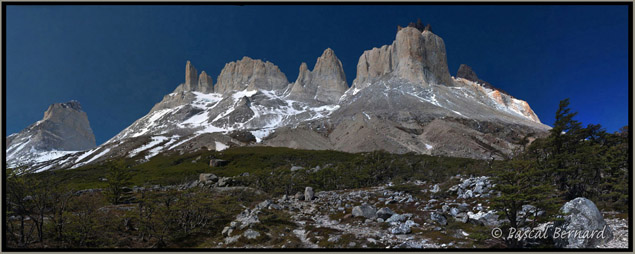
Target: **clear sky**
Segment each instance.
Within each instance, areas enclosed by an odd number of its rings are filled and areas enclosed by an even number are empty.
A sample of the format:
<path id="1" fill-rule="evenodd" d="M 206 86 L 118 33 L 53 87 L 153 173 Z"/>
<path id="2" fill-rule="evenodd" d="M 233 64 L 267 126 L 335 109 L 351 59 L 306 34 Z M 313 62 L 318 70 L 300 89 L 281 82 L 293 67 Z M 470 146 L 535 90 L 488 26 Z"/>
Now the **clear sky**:
<path id="1" fill-rule="evenodd" d="M 525 5 L 491 6 L 486 5 L 356 6 L 217 6 L 213 5 L 173 6 L 128 5 L 118 6 L 13 6 L 7 6 L 6 19 L 6 135 L 17 132 L 40 119 L 51 103 L 79 100 L 87 114 L 98 143 L 103 143 L 144 115 L 158 102 L 184 80 L 185 61 L 190 60 L 199 71 L 205 70 L 215 80 L 225 63 L 248 56 L 273 62 L 286 74 L 290 82 L 296 79 L 301 62 L 307 62 L 311 69 L 325 48 L 332 48 L 343 64 L 349 85 L 355 77 L 357 61 L 364 50 L 392 43 L 398 25 L 404 26 L 420 17 L 445 41 L 450 72 L 453 76 L 462 62 L 471 66 L 479 77 L 519 98 L 527 101 L 544 124 L 552 125 L 559 100 L 570 97 L 572 109 L 579 112 L 578 119 L 585 124 L 598 123 L 612 132 L 628 124 L 628 6 L 570 5 Z"/>

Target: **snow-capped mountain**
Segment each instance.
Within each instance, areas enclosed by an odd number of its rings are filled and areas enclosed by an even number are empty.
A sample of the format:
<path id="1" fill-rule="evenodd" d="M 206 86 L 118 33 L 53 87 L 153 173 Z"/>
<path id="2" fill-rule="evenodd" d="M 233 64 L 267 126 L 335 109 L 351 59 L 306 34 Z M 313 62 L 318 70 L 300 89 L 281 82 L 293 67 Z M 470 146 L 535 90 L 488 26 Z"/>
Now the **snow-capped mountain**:
<path id="1" fill-rule="evenodd" d="M 7 144 L 5 164 L 9 167 L 15 167 L 48 161 L 54 159 L 83 150 L 95 147 L 95 138 L 91 128 L 86 114 L 82 109 L 80 103 L 76 101 L 72 101 L 64 103 L 51 104 L 44 114 L 43 119 L 29 126 L 20 132 L 12 134 L 7 137 Z"/>
<path id="2" fill-rule="evenodd" d="M 526 102 L 515 98 L 478 78 L 471 68 L 462 66 L 456 77 L 451 77 L 447 67 L 445 47 L 442 39 L 430 31 L 407 27 L 400 28 L 393 44 L 365 51 L 358 61 L 356 79 L 348 89 L 341 63 L 333 50 L 327 49 L 318 59 L 312 71 L 303 62 L 297 80 L 291 83 L 275 64 L 247 57 L 225 65 L 216 83 L 204 72 L 199 75 L 191 62 L 186 62 L 185 81 L 153 107 L 150 112 L 98 147 L 45 162 L 38 162 L 30 166 L 32 170 L 76 167 L 118 157 L 127 157 L 143 161 L 165 152 L 184 152 L 203 148 L 221 150 L 234 146 L 256 145 L 279 146 L 307 149 L 331 149 L 350 152 L 381 150 L 398 153 L 414 152 L 425 154 L 478 158 L 502 158 L 508 156 L 516 146 L 517 141 L 528 135 L 535 137 L 545 134 L 549 127 L 542 124 Z"/>

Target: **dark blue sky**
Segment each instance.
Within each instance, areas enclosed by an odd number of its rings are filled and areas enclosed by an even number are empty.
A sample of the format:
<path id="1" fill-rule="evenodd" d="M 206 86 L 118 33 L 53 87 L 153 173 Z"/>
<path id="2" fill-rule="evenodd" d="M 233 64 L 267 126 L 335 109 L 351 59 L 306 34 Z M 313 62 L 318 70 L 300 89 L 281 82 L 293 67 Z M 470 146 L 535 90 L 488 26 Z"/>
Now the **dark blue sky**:
<path id="1" fill-rule="evenodd" d="M 494 6 L 429 5 L 418 6 L 194 6 L 7 6 L 6 25 L 6 79 L 7 134 L 17 132 L 40 119 L 49 104 L 76 99 L 87 113 L 98 143 L 104 142 L 148 112 L 150 108 L 183 81 L 185 61 L 190 59 L 199 71 L 204 70 L 215 80 L 225 63 L 247 56 L 271 61 L 279 66 L 291 82 L 296 79 L 300 62 L 307 62 L 310 69 L 326 47 L 332 48 L 343 63 L 349 84 L 355 77 L 357 60 L 364 50 L 389 44 L 394 40 L 397 25 L 405 25 L 419 18 L 432 25 L 432 31 L 445 39 L 450 72 L 453 76 L 461 63 L 471 65 L 479 77 L 521 99 L 526 100 L 544 123 L 552 125 L 559 100 L 570 97 L 573 110 L 580 112 L 577 119 L 585 123 L 599 123 L 611 132 L 628 123 L 628 6 L 536 6 L 532 5 Z"/>

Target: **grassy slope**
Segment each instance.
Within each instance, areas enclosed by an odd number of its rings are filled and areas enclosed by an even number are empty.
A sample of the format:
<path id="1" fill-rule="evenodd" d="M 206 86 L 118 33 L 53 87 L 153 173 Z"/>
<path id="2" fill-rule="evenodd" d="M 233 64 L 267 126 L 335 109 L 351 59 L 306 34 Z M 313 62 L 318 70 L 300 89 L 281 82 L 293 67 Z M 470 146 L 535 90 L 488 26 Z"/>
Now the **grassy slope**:
<path id="1" fill-rule="evenodd" d="M 367 153 L 349 153 L 334 151 L 303 150 L 275 147 L 238 147 L 225 150 L 221 152 L 200 150 L 196 152 L 184 154 L 172 153 L 166 153 L 158 155 L 143 163 L 134 162 L 138 158 L 127 158 L 123 164 L 130 169 L 132 176 L 131 182 L 133 186 L 156 185 L 171 185 L 183 183 L 198 179 L 199 173 L 213 173 L 219 176 L 236 176 L 247 171 L 252 174 L 262 174 L 273 170 L 288 169 L 292 166 L 301 166 L 309 169 L 319 165 L 323 167 L 329 164 L 338 170 L 347 170 L 352 165 L 364 165 L 370 160 Z M 395 174 L 408 178 L 427 179 L 461 173 L 468 173 L 483 170 L 485 162 L 469 159 L 407 154 L 403 155 L 385 154 L 380 161 L 400 162 L 400 169 Z M 46 178 L 56 183 L 76 190 L 105 187 L 107 182 L 99 180 L 107 176 L 107 169 L 111 162 L 103 162 L 72 169 L 65 169 L 34 174 L 30 177 Z M 226 166 L 213 168 L 209 166 L 210 157 L 230 161 Z M 414 162 L 418 163 L 417 169 L 411 169 Z"/>

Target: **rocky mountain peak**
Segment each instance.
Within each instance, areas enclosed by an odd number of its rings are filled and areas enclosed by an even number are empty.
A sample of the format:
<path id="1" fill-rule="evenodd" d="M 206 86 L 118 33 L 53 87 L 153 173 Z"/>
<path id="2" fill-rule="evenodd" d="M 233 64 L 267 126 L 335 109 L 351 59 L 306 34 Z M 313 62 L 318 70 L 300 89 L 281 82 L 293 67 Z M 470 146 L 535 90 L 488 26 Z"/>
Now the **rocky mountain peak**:
<path id="1" fill-rule="evenodd" d="M 481 79 L 480 79 L 470 66 L 463 64 L 461 64 L 458 70 L 456 75 L 457 77 L 478 83 L 489 89 L 495 90 L 499 92 L 508 95 L 510 94 L 501 89 L 493 86 L 493 85 L 488 82 Z"/>
<path id="2" fill-rule="evenodd" d="M 421 85 L 434 84 L 452 85 L 451 78 L 448 70 L 446 52 L 444 43 L 441 38 L 424 27 L 422 32 L 416 27 L 409 26 L 401 29 L 397 33 L 396 38 L 392 45 L 375 48 L 365 51 L 360 58 L 357 67 L 357 76 L 354 82 L 355 87 L 360 88 L 369 82 L 390 76 L 402 79 L 412 83 Z"/>
<path id="3" fill-rule="evenodd" d="M 185 79 L 185 83 L 180 84 L 174 91 L 174 93 L 177 93 L 185 91 L 195 91 L 205 93 L 212 93 L 214 90 L 212 80 L 212 78 L 203 70 L 199 76 L 196 69 L 190 61 L 186 61 Z"/>
<path id="4" fill-rule="evenodd" d="M 457 77 L 463 78 L 468 80 L 478 82 L 479 80 L 478 76 L 476 74 L 469 65 L 461 64 L 457 72 Z"/>
<path id="5" fill-rule="evenodd" d="M 317 101 L 321 103 L 332 104 L 337 103 L 339 99 L 348 88 L 344 71 L 341 62 L 337 57 L 332 49 L 327 48 L 317 60 L 313 70 L 309 71 L 305 62 L 301 64 L 298 77 L 292 86 L 289 96 L 292 99 L 307 101 Z"/>
<path id="6" fill-rule="evenodd" d="M 309 83 L 311 79 L 311 72 L 308 68 L 307 64 L 303 61 L 300 66 L 299 71 L 298 77 L 294 83 L 293 87 L 296 88 L 303 88 L 300 90 L 304 91 L 305 89 L 304 90 L 305 85 Z M 296 84 L 303 84 L 301 85 L 295 85 Z"/>
<path id="7" fill-rule="evenodd" d="M 67 111 L 72 111 L 83 112 L 82 109 L 81 104 L 77 101 L 73 100 L 65 103 L 57 103 L 50 105 L 46 111 L 45 111 L 43 120 L 52 119 L 57 119 L 61 116 L 65 115 Z"/>
<path id="8" fill-rule="evenodd" d="M 396 54 L 396 71 L 398 76 L 406 79 L 414 83 L 422 82 L 428 84 L 433 83 L 450 85 L 450 76 L 447 64 L 447 60 L 445 46 L 443 41 L 440 37 L 428 30 L 421 32 L 417 29 L 413 27 L 407 27 L 398 32 L 394 43 Z"/>
<path id="9" fill-rule="evenodd" d="M 302 62 L 299 69 L 300 73 L 303 73 L 309 71 L 308 68 L 307 64 L 304 62 Z"/>
<path id="10" fill-rule="evenodd" d="M 78 151 L 92 148 L 96 146 L 96 141 L 88 120 L 87 115 L 82 109 L 80 103 L 76 101 L 71 101 L 64 103 L 57 103 L 50 105 L 44 114 L 43 119 L 29 126 L 20 132 L 7 137 L 7 156 L 6 161 L 8 165 L 13 166 L 27 164 L 37 160 L 40 153 L 44 153 L 53 151 Z M 57 152 L 53 154 L 48 153 L 44 155 L 47 158 L 64 155 L 64 152 Z"/>
<path id="11" fill-rule="evenodd" d="M 212 78 L 204 71 L 202 71 L 198 79 L 198 86 L 196 90 L 205 93 L 211 93 L 214 91 Z"/>
<path id="12" fill-rule="evenodd" d="M 241 60 L 228 63 L 225 65 L 217 79 L 217 83 L 215 89 L 216 93 L 223 93 L 248 89 L 255 90 L 259 89 L 266 90 L 283 90 L 287 87 L 289 83 L 285 74 L 281 72 L 277 66 L 268 61 L 264 62 L 261 60 L 255 59 L 245 56 Z"/>
<path id="13" fill-rule="evenodd" d="M 197 84 L 198 84 L 198 76 L 197 71 L 188 59 L 187 63 L 186 61 L 185 80 L 185 86 L 190 87 L 190 88 Z"/>

